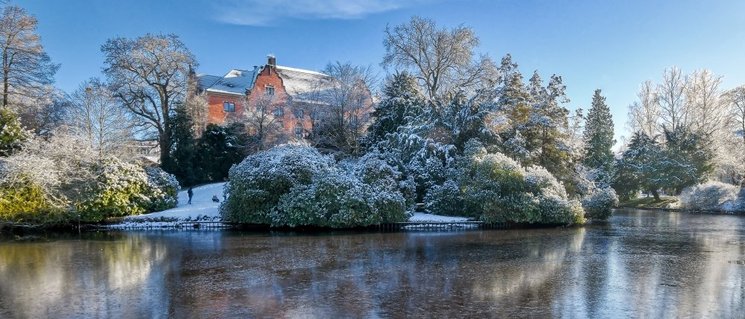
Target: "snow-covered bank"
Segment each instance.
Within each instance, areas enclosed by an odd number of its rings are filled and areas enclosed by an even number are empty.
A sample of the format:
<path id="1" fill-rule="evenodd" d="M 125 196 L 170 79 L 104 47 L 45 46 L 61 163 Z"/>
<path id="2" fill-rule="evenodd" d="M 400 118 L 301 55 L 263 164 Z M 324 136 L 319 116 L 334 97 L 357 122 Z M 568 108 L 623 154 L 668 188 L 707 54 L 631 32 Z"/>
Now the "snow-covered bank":
<path id="1" fill-rule="evenodd" d="M 202 185 L 193 189 L 193 196 L 191 205 L 188 202 L 188 196 L 186 188 L 178 193 L 178 202 L 177 207 L 159 212 L 128 217 L 121 223 L 108 226 L 109 228 L 118 229 L 161 228 L 178 227 L 185 223 L 197 221 L 220 222 L 221 218 L 219 212 L 219 202 L 212 201 L 212 197 L 216 195 L 221 202 L 224 198 L 223 193 L 225 182 Z"/>
<path id="2" fill-rule="evenodd" d="M 110 225 L 108 227 L 114 229 L 130 229 L 163 228 L 194 227 L 191 222 L 201 221 L 202 222 L 222 222 L 219 212 L 219 202 L 213 202 L 212 197 L 216 195 L 221 202 L 224 198 L 223 193 L 225 182 L 202 185 L 193 189 L 193 194 L 192 203 L 188 205 L 188 198 L 187 191 L 183 190 L 178 193 L 178 205 L 174 208 L 154 213 L 132 216 L 125 218 L 123 222 L 118 224 Z M 456 222 L 461 222 L 468 221 L 470 218 L 463 217 L 443 216 L 425 213 L 416 212 L 409 218 L 408 222 L 431 222 L 435 223 Z"/>

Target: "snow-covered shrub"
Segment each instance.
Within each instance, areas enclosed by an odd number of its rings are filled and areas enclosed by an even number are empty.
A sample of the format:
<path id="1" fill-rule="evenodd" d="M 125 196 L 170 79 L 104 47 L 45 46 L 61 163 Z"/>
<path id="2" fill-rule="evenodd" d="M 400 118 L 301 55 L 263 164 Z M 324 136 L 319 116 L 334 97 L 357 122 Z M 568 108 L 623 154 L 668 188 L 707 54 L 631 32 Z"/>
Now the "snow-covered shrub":
<path id="1" fill-rule="evenodd" d="M 457 182 L 449 180 L 441 185 L 436 185 L 430 188 L 424 199 L 425 206 L 428 211 L 441 215 L 456 216 L 460 216 L 467 215 L 475 212 L 463 210 L 464 200 Z"/>
<path id="2" fill-rule="evenodd" d="M 234 222 L 264 224 L 277 227 L 284 226 L 294 227 L 299 226 L 344 227 L 364 226 L 384 222 L 404 221 L 406 202 L 398 188 L 405 183 L 396 167 L 389 165 L 379 153 L 337 165 L 330 157 L 321 155 L 316 149 L 307 146 L 283 145 L 250 156 L 230 170 L 230 182 L 225 186 L 229 196 L 220 208 L 223 218 Z"/>
<path id="3" fill-rule="evenodd" d="M 323 174 L 331 171 L 335 164 L 330 157 L 321 155 L 316 149 L 307 146 L 293 145 L 280 145 L 269 150 L 250 155 L 239 164 L 232 167 L 229 172 L 230 183 L 226 184 L 227 199 L 221 206 L 221 213 L 224 220 L 233 222 L 263 224 L 272 224 L 272 211 L 279 202 L 281 197 L 289 192 L 292 188 L 310 184 L 315 174 Z"/>
<path id="4" fill-rule="evenodd" d="M 598 189 L 592 193 L 585 196 L 582 200 L 582 206 L 584 209 L 587 217 L 594 220 L 605 220 L 609 218 L 612 212 L 612 208 L 618 206 L 619 200 L 615 192 L 611 187 Z"/>
<path id="5" fill-rule="evenodd" d="M 137 165 L 124 162 L 115 158 L 106 158 L 92 168 L 92 172 L 98 177 L 90 183 L 81 198 L 73 199 L 78 213 L 82 221 L 97 222 L 112 217 L 141 214 L 176 207 L 178 184 L 173 175 L 166 173 L 158 168 L 149 168 L 145 169 Z"/>
<path id="6" fill-rule="evenodd" d="M 275 210 L 271 213 L 272 221 L 272 226 L 316 226 L 338 228 L 373 225 L 383 222 L 403 221 L 405 211 L 405 203 L 400 193 L 396 192 L 379 191 L 362 182 L 353 175 L 349 175 L 339 171 L 331 171 L 314 176 L 312 183 L 305 185 L 301 184 L 293 187 L 291 191 L 283 196 Z"/>
<path id="7" fill-rule="evenodd" d="M 450 210 L 460 206 L 461 212 L 452 212 L 460 215 L 475 216 L 487 222 L 504 222 L 562 224 L 584 223 L 584 212 L 578 201 L 569 200 L 564 187 L 555 177 L 542 167 L 534 166 L 523 168 L 514 160 L 500 153 L 485 154 L 477 151 L 472 153 L 471 157 L 462 161 L 462 171 L 456 185 L 445 185 L 435 188 L 438 193 L 433 192 L 428 198 L 430 206 L 435 205 L 444 207 L 435 196 L 446 196 L 441 200 L 445 202 L 452 198 L 458 199 L 457 193 L 451 194 L 458 189 L 463 200 L 463 205 L 451 205 Z"/>
<path id="8" fill-rule="evenodd" d="M 413 176 L 407 176 L 400 171 L 405 168 L 395 155 L 390 153 L 381 153 L 378 151 L 374 150 L 353 161 L 344 166 L 343 164 L 342 168 L 361 179 L 362 182 L 371 186 L 377 190 L 383 190 L 387 192 L 399 193 L 405 198 L 407 207 L 413 207 L 416 197 L 416 185 Z"/>
<path id="9" fill-rule="evenodd" d="M 147 178 L 147 187 L 143 195 L 149 203 L 148 207 L 148 211 L 159 211 L 171 208 L 176 207 L 177 203 L 177 194 L 180 187 L 178 181 L 174 175 L 166 172 L 162 169 L 158 167 L 146 167 L 145 171 Z"/>
<path id="10" fill-rule="evenodd" d="M 683 190 L 680 196 L 681 208 L 689 210 L 722 211 L 726 211 L 735 209 L 735 205 L 740 191 L 739 187 L 729 184 L 714 181 L 688 187 Z"/>

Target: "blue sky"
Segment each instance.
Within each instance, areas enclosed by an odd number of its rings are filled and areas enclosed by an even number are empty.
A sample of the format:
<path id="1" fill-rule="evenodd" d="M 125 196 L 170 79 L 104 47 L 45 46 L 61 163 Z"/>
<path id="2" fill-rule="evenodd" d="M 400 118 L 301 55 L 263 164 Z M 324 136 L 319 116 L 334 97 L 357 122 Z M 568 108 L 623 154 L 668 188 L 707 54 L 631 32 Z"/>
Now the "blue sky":
<path id="1" fill-rule="evenodd" d="M 566 105 L 571 109 L 581 107 L 588 110 L 594 89 L 601 88 L 614 115 L 617 138 L 626 134 L 627 106 L 634 101 L 638 85 L 645 80 L 659 81 L 664 68 L 675 65 L 688 72 L 705 67 L 724 77 L 723 87 L 728 89 L 745 83 L 745 1 L 657 0 L 635 1 L 461 0 L 207 0 L 185 1 L 168 0 L 90 1 L 75 0 L 55 1 L 10 1 L 25 8 L 39 20 L 39 32 L 48 53 L 61 67 L 56 77 L 58 86 L 69 93 L 90 76 L 99 76 L 104 61 L 99 47 L 108 39 L 116 36 L 135 37 L 148 33 L 173 33 L 179 35 L 200 62 L 199 72 L 220 75 L 232 68 L 247 68 L 264 63 L 267 53 L 276 54 L 278 64 L 315 70 L 321 69 L 329 62 L 338 61 L 378 67 L 385 52 L 382 43 L 384 27 L 406 22 L 413 14 L 434 19 L 441 25 L 451 27 L 462 24 L 473 28 L 482 42 L 477 51 L 498 59 L 510 52 L 527 78 L 536 69 L 546 80 L 552 73 L 563 76 L 571 102 Z"/>

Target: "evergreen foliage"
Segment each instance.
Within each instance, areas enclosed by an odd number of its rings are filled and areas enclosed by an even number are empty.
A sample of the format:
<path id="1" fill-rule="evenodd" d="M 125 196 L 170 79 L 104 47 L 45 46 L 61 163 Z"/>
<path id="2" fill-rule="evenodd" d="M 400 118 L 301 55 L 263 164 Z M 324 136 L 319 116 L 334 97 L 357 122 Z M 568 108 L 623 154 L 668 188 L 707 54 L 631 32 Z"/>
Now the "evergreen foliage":
<path id="1" fill-rule="evenodd" d="M 594 94 L 592 101 L 592 105 L 587 115 L 584 133 L 583 135 L 585 147 L 584 165 L 591 169 L 597 170 L 595 183 L 605 186 L 609 186 L 613 175 L 612 171 L 614 159 L 612 148 L 615 142 L 613 138 L 614 130 L 614 126 L 609 108 L 605 102 L 605 97 L 601 95 L 601 90 L 597 89 Z"/>

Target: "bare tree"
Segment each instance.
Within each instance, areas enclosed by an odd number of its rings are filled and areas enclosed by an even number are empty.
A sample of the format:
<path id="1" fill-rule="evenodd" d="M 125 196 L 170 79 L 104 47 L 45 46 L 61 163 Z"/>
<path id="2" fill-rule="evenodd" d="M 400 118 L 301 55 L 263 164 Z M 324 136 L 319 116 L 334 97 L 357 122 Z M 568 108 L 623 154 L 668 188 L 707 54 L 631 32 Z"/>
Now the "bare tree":
<path id="1" fill-rule="evenodd" d="M 256 144 L 256 150 L 263 150 L 273 145 L 275 145 L 285 140 L 284 131 L 282 124 L 283 115 L 287 106 L 283 103 L 276 100 L 273 95 L 259 95 L 257 96 L 247 96 L 242 120 L 245 124 L 249 134 L 255 138 Z"/>
<path id="2" fill-rule="evenodd" d="M 122 154 L 133 139 L 132 119 L 113 94 L 107 85 L 95 77 L 82 83 L 79 87 L 70 97 L 70 104 L 66 113 L 66 123 L 79 132 L 82 137 L 86 138 L 92 149 L 96 151 L 101 158 L 106 154 Z"/>
<path id="3" fill-rule="evenodd" d="M 651 81 L 646 81 L 641 84 L 638 94 L 637 92 L 638 101 L 633 103 L 630 107 L 629 114 L 629 125 L 634 132 L 640 131 L 644 133 L 648 136 L 655 136 L 659 133 L 660 111 L 657 91 L 654 85 Z"/>
<path id="4" fill-rule="evenodd" d="M 745 86 L 740 86 L 725 93 L 726 100 L 729 104 L 729 119 L 727 122 L 728 126 L 740 137 L 742 142 L 741 149 L 745 149 Z"/>
<path id="5" fill-rule="evenodd" d="M 348 63 L 335 62 L 328 65 L 322 72 L 330 77 L 319 80 L 315 90 L 316 99 L 327 106 L 316 108 L 315 113 L 311 112 L 311 118 L 319 124 L 314 126 L 311 139 L 320 146 L 336 149 L 353 154 L 358 151 L 360 138 L 364 135 L 370 120 L 369 115 L 372 111 L 372 93 L 370 89 L 378 81 L 371 67 L 354 66 Z"/>
<path id="6" fill-rule="evenodd" d="M 185 104 L 187 114 L 190 116 L 193 124 L 192 130 L 195 138 L 198 138 L 205 129 L 208 123 L 208 114 L 209 106 L 205 92 L 200 91 L 197 77 L 195 72 L 191 69 L 188 76 L 187 83 L 187 94 Z"/>
<path id="7" fill-rule="evenodd" d="M 660 106 L 660 113 L 663 127 L 670 131 L 674 131 L 681 127 L 686 127 L 689 123 L 689 112 L 686 101 L 686 91 L 688 79 L 678 67 L 672 67 L 665 70 L 663 74 L 663 81 L 657 86 L 658 102 Z"/>
<path id="8" fill-rule="evenodd" d="M 115 96 L 120 99 L 124 106 L 141 120 L 140 125 L 156 135 L 159 143 L 161 164 L 167 162 L 170 146 L 170 121 L 169 116 L 173 107 L 184 100 L 187 89 L 187 80 L 190 69 L 196 66 L 195 58 L 176 35 L 154 35 L 148 34 L 136 39 L 116 38 L 108 40 L 101 49 L 105 56 L 105 73 L 110 79 Z"/>
<path id="9" fill-rule="evenodd" d="M 433 20 L 413 16 L 409 22 L 393 27 L 386 27 L 384 43 L 386 50 L 382 65 L 408 69 L 415 75 L 427 96 L 432 100 L 448 95 L 458 89 L 476 89 L 491 80 L 496 79 L 496 67 L 490 57 L 484 56 L 474 59 L 474 48 L 479 45 L 479 40 L 471 28 L 460 26 L 453 29 L 439 28 Z"/>
<path id="10" fill-rule="evenodd" d="M 723 77 L 715 75 L 710 70 L 701 70 L 695 72 L 689 76 L 689 80 L 686 92 L 686 98 L 687 108 L 691 116 L 691 121 L 692 129 L 711 138 L 716 138 L 717 133 L 722 131 L 727 114 L 727 106 L 724 100 L 720 98 L 723 92 L 719 89 Z"/>
<path id="11" fill-rule="evenodd" d="M 24 9 L 17 6 L 9 6 L 4 8 L 0 20 L 0 54 L 2 54 L 2 106 L 6 106 L 12 103 L 20 104 L 23 100 L 39 98 L 44 95 L 44 91 L 48 89 L 47 86 L 53 83 L 53 78 L 59 66 L 51 62 L 41 43 L 40 36 L 36 34 L 37 22 L 36 18 L 28 14 Z"/>

